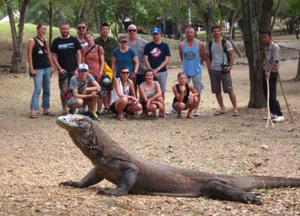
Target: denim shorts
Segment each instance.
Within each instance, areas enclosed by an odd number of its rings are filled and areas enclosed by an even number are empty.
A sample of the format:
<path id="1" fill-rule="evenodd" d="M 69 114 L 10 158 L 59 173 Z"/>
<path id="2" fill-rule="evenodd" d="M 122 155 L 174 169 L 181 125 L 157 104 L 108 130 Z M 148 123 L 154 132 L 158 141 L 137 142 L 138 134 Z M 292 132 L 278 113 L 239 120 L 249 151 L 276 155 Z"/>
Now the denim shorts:
<path id="1" fill-rule="evenodd" d="M 201 93 L 202 89 L 203 91 L 204 86 L 202 82 L 201 74 L 197 74 L 199 75 L 191 76 L 187 76 L 188 80 L 188 83 L 192 80 L 193 85 L 196 90 L 200 93 Z"/>
<path id="2" fill-rule="evenodd" d="M 167 71 L 161 71 L 163 72 L 159 72 L 154 76 L 158 79 L 157 80 L 160 84 L 161 89 L 162 93 L 165 93 L 166 92 L 167 78 L 168 74 Z"/>

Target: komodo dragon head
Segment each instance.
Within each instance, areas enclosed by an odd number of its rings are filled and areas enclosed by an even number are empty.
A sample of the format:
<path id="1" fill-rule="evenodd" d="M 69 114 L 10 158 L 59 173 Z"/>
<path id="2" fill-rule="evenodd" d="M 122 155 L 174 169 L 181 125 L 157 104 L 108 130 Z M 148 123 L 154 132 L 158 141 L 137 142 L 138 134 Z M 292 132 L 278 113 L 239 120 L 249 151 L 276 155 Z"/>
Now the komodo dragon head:
<path id="1" fill-rule="evenodd" d="M 97 155 L 102 154 L 103 148 L 102 150 L 102 146 L 98 146 L 98 142 L 96 141 L 97 137 L 95 136 L 94 129 L 94 125 L 93 121 L 89 118 L 85 116 L 79 115 L 74 115 L 68 114 L 70 115 L 62 116 L 58 117 L 56 121 L 58 125 L 68 131 L 71 138 L 78 148 L 89 158 L 91 158 L 91 153 L 94 157 L 96 153 Z"/>

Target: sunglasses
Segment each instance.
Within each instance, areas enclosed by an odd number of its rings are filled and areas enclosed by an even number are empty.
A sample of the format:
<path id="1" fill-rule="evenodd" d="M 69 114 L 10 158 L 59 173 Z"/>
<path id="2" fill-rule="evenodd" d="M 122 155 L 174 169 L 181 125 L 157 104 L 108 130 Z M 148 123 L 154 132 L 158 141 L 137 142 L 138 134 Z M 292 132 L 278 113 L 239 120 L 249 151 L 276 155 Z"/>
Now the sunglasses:
<path id="1" fill-rule="evenodd" d="M 152 33 L 152 35 L 159 35 L 159 33 Z"/>
<path id="2" fill-rule="evenodd" d="M 134 29 L 130 29 L 130 30 L 127 31 L 129 32 L 136 32 L 138 30 Z"/>
<path id="3" fill-rule="evenodd" d="M 83 26 L 79 26 L 76 28 L 81 29 L 85 29 L 87 27 Z"/>
<path id="4" fill-rule="evenodd" d="M 121 72 L 121 74 L 129 74 L 129 72 Z"/>
<path id="5" fill-rule="evenodd" d="M 120 43 L 127 43 L 129 41 L 125 40 L 121 40 L 123 41 L 120 41 Z"/>

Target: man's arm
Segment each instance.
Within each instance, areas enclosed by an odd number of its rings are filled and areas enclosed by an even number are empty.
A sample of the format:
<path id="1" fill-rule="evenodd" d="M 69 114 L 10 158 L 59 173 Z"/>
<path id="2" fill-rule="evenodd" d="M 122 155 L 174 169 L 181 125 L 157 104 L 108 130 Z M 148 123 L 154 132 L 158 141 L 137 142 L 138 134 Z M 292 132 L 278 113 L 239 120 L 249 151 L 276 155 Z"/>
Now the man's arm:
<path id="1" fill-rule="evenodd" d="M 57 69 L 59 74 L 62 74 L 65 69 L 61 67 L 58 61 L 58 57 L 57 54 L 52 52 L 52 59 L 54 63 L 54 65 L 55 65 Z"/>
<path id="2" fill-rule="evenodd" d="M 144 55 L 144 60 L 147 67 L 147 68 L 152 69 L 151 64 L 150 66 L 148 55 Z"/>
<path id="3" fill-rule="evenodd" d="M 182 63 L 183 59 L 183 55 L 182 46 L 182 42 L 180 42 L 178 46 L 179 57 L 180 57 Z"/>
<path id="4" fill-rule="evenodd" d="M 153 70 L 155 76 L 156 73 L 158 73 L 158 71 L 169 63 L 170 56 L 166 56 L 164 61 L 159 65 L 161 66 L 159 66 Z"/>
<path id="5" fill-rule="evenodd" d="M 201 58 L 201 63 L 202 65 L 205 60 L 206 62 L 206 57 L 205 48 L 203 44 L 202 42 L 201 44 L 200 40 L 198 44 L 199 50 L 199 54 Z"/>

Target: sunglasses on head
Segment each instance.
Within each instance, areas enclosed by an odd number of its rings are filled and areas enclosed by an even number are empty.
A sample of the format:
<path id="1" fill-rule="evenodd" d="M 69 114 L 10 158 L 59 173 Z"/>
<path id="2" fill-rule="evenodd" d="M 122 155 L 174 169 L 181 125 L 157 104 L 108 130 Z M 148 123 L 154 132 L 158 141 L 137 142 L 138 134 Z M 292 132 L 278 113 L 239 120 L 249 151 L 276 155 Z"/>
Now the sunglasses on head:
<path id="1" fill-rule="evenodd" d="M 138 30 L 134 29 L 130 29 L 127 31 L 132 32 L 136 32 Z"/>
<path id="2" fill-rule="evenodd" d="M 85 29 L 87 27 L 83 26 L 79 26 L 76 28 L 81 29 Z"/>

